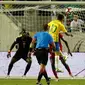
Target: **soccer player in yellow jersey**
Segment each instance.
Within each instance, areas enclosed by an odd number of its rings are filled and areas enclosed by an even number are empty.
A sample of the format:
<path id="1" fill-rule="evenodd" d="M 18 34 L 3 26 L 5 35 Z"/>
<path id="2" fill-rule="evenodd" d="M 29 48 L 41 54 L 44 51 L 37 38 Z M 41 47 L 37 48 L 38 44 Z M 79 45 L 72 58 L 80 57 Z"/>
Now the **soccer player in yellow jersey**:
<path id="1" fill-rule="evenodd" d="M 61 60 L 62 61 L 64 62 L 62 63 L 65 67 L 69 73 L 70 76 L 72 76 L 72 74 L 68 65 L 67 63 L 66 65 L 66 62 L 64 60 L 63 56 L 64 57 L 61 51 L 60 52 L 59 39 L 59 34 L 60 32 L 64 33 L 68 36 L 74 36 L 71 34 L 69 34 L 65 28 L 64 23 L 63 25 L 64 19 L 64 15 L 60 14 L 59 14 L 57 19 L 56 20 L 52 20 L 52 21 L 48 23 L 49 28 L 49 32 L 53 39 L 55 43 L 56 47 L 56 55 L 57 55 L 62 57 Z M 51 59 L 56 58 L 54 57 L 55 55 L 53 55 L 55 54 L 51 55 Z M 55 70 L 54 68 L 53 70 Z M 52 61 L 53 60 L 51 60 L 51 61 Z"/>

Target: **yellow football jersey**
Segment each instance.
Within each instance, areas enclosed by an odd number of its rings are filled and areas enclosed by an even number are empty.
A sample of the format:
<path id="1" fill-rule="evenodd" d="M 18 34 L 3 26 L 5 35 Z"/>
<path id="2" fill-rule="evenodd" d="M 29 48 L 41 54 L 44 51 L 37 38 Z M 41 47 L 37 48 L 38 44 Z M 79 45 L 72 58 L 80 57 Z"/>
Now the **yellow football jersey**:
<path id="1" fill-rule="evenodd" d="M 48 23 L 49 28 L 50 26 L 49 31 L 49 35 L 50 33 L 53 38 L 54 42 L 59 42 L 59 33 L 60 31 L 65 32 L 67 32 L 67 30 L 66 30 L 64 25 L 58 20 L 52 20 L 52 21 Z"/>

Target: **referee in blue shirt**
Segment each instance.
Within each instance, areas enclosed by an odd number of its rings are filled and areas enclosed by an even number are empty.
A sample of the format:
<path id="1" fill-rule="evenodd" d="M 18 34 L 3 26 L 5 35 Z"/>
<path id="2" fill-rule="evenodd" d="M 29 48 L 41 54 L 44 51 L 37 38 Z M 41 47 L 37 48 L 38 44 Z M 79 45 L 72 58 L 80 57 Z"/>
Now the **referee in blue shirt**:
<path id="1" fill-rule="evenodd" d="M 48 26 L 46 23 L 43 28 L 43 31 L 39 32 L 37 32 L 34 36 L 30 45 L 30 48 L 33 48 L 35 41 L 36 43 L 36 50 L 35 54 L 38 62 L 40 66 L 40 71 L 38 75 L 37 83 L 35 84 L 40 85 L 42 85 L 40 82 L 43 75 L 45 77 L 47 84 L 48 85 L 50 85 L 50 83 L 47 73 L 45 69 L 46 64 L 47 66 L 48 56 L 48 50 L 49 50 L 48 46 L 51 45 L 52 45 L 53 48 L 55 48 L 55 45 L 51 36 L 47 31 L 48 31 Z M 29 52 L 29 54 L 30 54 L 30 53 Z"/>

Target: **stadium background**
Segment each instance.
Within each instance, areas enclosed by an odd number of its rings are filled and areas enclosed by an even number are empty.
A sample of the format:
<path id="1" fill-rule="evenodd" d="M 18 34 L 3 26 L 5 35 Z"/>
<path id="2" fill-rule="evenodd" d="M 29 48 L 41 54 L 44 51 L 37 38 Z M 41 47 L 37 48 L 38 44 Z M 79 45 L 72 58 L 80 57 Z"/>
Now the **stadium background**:
<path id="1" fill-rule="evenodd" d="M 65 15 L 65 11 L 68 7 L 72 7 L 73 11 L 73 14 L 78 14 L 80 18 L 84 20 L 85 18 L 84 11 L 85 13 L 85 5 L 83 3 L 79 4 L 73 4 L 75 5 L 69 4 L 65 4 L 65 5 L 61 3 L 62 4 L 52 5 L 54 4 L 50 5 L 49 4 L 45 5 L 38 5 L 32 4 L 28 5 L 14 4 L 15 5 L 9 4 L 1 4 L 0 15 L 0 64 L 0 69 L 3 69 L 1 70 L 0 71 L 0 75 L 2 76 L 6 76 L 7 68 L 9 63 L 11 59 L 12 58 L 8 59 L 7 60 L 6 55 L 8 50 L 10 46 L 17 36 L 19 36 L 20 31 L 24 28 L 25 29 L 30 32 L 31 36 L 33 36 L 35 32 L 43 30 L 42 29 L 43 24 L 47 23 L 51 20 L 57 16 L 57 14 L 61 12 Z M 85 47 L 85 32 L 74 31 L 73 33 L 72 31 L 73 37 L 68 37 L 64 36 L 65 38 L 68 42 L 70 48 L 73 53 L 73 57 L 71 58 L 70 56 L 67 60 L 67 62 L 71 67 L 71 71 L 72 69 L 73 74 L 75 74 L 83 69 L 84 69 L 85 63 L 85 55 L 84 51 Z M 24 66 L 27 64 L 25 62 L 21 60 L 21 61 L 15 64 L 14 71 L 12 71 L 12 76 L 16 75 L 17 76 L 21 76 L 24 70 Z M 28 76 L 37 76 L 38 67 L 38 65 L 36 65 L 37 67 L 36 69 L 33 65 L 31 68 L 32 69 L 29 73 L 28 71 Z M 63 66 L 59 66 L 64 70 L 64 73 L 62 74 L 58 74 L 62 77 L 68 77 L 68 75 L 66 71 Z M 67 23 L 67 21 L 68 17 L 66 17 L 65 22 L 66 20 L 65 24 L 67 27 L 68 32 L 69 27 Z M 67 50 L 64 44 L 63 45 L 63 51 L 66 52 L 67 52 Z M 80 75 L 79 73 L 79 77 L 83 77 L 85 75 L 83 71 Z M 53 72 L 49 72 L 50 76 L 53 76 L 52 73 Z M 36 61 L 35 57 L 33 57 L 33 62 Z M 14 51 L 12 55 L 13 55 L 16 49 L 12 50 Z M 36 73 L 34 73 L 33 74 L 34 68 Z M 72 19 L 72 16 L 69 18 Z M 49 67 L 47 67 L 50 68 L 51 71 L 50 65 Z M 16 69 L 18 70 L 16 73 Z M 69 16 L 70 15 L 72 14 L 67 15 Z M 34 63 L 37 64 L 37 62 Z M 76 12 L 75 10 L 76 8 Z M 79 63 L 80 61 L 80 65 Z M 33 73 L 30 73 L 31 72 Z"/>

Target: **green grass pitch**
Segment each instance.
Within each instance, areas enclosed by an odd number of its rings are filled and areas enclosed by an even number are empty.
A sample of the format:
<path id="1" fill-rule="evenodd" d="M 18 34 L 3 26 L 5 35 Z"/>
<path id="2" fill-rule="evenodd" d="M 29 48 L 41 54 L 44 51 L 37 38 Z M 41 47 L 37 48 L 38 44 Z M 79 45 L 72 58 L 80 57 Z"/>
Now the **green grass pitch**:
<path id="1" fill-rule="evenodd" d="M 0 85 L 36 85 L 36 79 L 0 79 Z M 58 82 L 53 79 L 52 78 L 51 83 L 50 85 L 85 85 L 85 79 L 60 79 Z M 45 79 L 41 79 L 43 80 L 41 81 L 43 85 L 47 85 Z"/>

